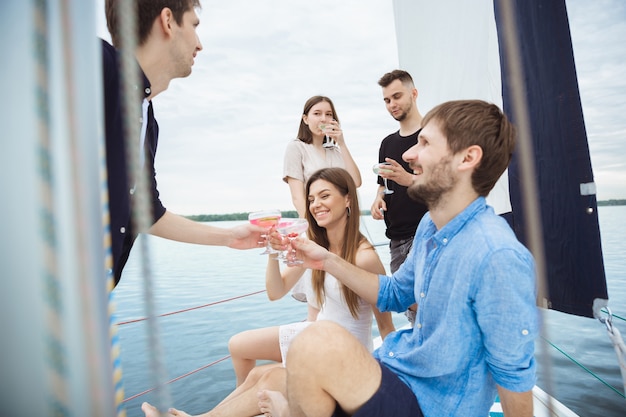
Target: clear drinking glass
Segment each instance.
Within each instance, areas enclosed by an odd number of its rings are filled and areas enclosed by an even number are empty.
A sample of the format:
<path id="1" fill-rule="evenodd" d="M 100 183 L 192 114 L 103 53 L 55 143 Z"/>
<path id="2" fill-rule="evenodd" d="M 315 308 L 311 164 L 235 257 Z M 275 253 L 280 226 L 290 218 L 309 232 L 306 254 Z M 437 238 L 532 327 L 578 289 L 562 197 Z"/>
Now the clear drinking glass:
<path id="1" fill-rule="evenodd" d="M 391 170 L 385 169 L 386 166 L 390 166 L 392 164 L 388 162 L 381 162 L 383 163 L 378 163 L 373 166 L 373 172 L 378 175 L 381 173 L 387 172 L 391 172 Z M 387 185 L 387 178 L 383 178 L 384 182 L 384 191 L 383 189 L 384 194 L 390 194 L 394 193 L 394 191 L 389 189 Z"/>
<path id="2" fill-rule="evenodd" d="M 276 230 L 282 235 L 288 238 L 290 242 L 303 233 L 307 231 L 308 227 L 308 223 L 306 219 L 302 218 L 296 218 L 294 219 L 284 219 L 277 224 Z M 303 263 L 303 261 L 296 258 L 296 250 L 290 245 L 288 249 L 280 254 L 279 257 L 286 265 L 291 266 L 299 265 Z"/>
<path id="3" fill-rule="evenodd" d="M 324 137 L 322 145 L 325 148 L 332 148 L 336 146 L 336 142 L 324 132 L 326 131 L 326 128 L 330 125 L 328 124 L 323 123 L 319 125 L 320 130 L 324 133 Z"/>
<path id="4" fill-rule="evenodd" d="M 264 228 L 269 232 L 270 229 L 278 223 L 282 216 L 281 211 L 276 209 L 266 210 L 251 212 L 248 217 L 249 223 L 260 226 Z M 260 254 L 262 255 L 267 254 L 278 253 L 279 251 L 274 250 L 269 243 L 268 234 L 263 235 L 265 242 L 265 251 Z"/>

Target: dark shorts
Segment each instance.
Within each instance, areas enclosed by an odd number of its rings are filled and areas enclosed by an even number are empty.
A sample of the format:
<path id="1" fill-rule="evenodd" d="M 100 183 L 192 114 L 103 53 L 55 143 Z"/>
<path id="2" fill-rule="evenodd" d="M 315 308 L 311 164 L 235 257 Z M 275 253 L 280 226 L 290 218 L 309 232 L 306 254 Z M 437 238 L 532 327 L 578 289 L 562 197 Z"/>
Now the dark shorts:
<path id="1" fill-rule="evenodd" d="M 384 365 L 379 363 L 382 373 L 381 385 L 374 395 L 352 416 L 357 417 L 378 417 L 382 416 L 397 417 L 423 417 L 422 413 L 415 395 L 407 385 L 394 373 Z M 332 417 L 341 417 L 348 416 L 338 405 Z"/>

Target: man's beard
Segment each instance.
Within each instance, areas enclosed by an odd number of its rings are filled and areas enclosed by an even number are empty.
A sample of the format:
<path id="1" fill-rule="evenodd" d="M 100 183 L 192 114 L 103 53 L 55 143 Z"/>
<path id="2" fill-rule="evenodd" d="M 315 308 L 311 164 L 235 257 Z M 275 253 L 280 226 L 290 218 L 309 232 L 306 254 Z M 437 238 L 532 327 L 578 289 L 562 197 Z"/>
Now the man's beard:
<path id="1" fill-rule="evenodd" d="M 407 117 L 413 106 L 412 102 L 411 104 L 409 104 L 407 108 L 401 108 L 401 112 L 397 117 L 393 116 L 396 121 L 400 122 L 404 121 Z"/>
<path id="2" fill-rule="evenodd" d="M 408 187 L 407 192 L 409 197 L 416 201 L 424 204 L 431 210 L 436 207 L 442 201 L 442 196 L 454 187 L 458 180 L 453 174 L 449 165 L 452 159 L 451 157 L 446 157 L 436 164 L 430 174 L 430 180 L 425 184 L 419 184 L 413 183 Z"/>
<path id="3" fill-rule="evenodd" d="M 403 111 L 396 117 L 394 117 L 395 120 L 399 122 L 401 122 L 407 118 L 408 113 L 404 111 Z"/>

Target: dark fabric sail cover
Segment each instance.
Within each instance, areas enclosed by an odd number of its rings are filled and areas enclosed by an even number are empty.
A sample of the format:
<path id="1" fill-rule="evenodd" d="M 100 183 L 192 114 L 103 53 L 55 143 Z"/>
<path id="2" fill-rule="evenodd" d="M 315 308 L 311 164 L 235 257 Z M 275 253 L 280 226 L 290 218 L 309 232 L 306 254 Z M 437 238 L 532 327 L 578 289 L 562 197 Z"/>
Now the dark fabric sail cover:
<path id="1" fill-rule="evenodd" d="M 608 299 L 597 214 L 595 188 L 579 92 L 565 0 L 510 1 L 514 9 L 523 65 L 526 99 L 529 109 L 530 128 L 535 157 L 536 172 L 545 250 L 548 286 L 548 308 L 581 316 L 593 317 L 592 305 L 595 299 Z M 513 211 L 513 227 L 520 241 L 526 242 L 518 159 L 515 154 L 509 169 L 510 198 Z M 504 111 L 515 122 L 512 110 L 511 82 L 504 51 L 504 30 L 501 17 L 502 0 L 495 0 L 495 13 L 500 49 Z"/>

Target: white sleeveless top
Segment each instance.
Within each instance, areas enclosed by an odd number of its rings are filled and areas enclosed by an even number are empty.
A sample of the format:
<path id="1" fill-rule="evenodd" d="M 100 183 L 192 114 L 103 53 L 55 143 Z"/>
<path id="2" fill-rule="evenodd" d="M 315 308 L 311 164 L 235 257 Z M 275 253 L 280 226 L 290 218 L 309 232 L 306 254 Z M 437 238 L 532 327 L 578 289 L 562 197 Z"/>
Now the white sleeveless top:
<path id="1" fill-rule="evenodd" d="M 316 297 L 312 287 L 311 278 L 311 271 L 307 270 L 301 278 L 299 282 L 303 282 L 306 289 L 307 302 L 320 311 L 316 320 L 329 320 L 341 325 L 357 338 L 371 353 L 373 349 L 372 333 L 373 315 L 372 306 L 359 297 L 359 306 L 358 315 L 356 320 L 351 314 L 342 294 L 340 282 L 333 276 L 327 272 L 324 280 L 325 298 L 324 302 L 322 306 L 317 305 Z M 283 365 L 285 365 L 286 355 L 289 345 L 295 336 L 312 322 L 299 322 L 280 326 L 279 331 L 280 348 L 283 361 Z"/>

